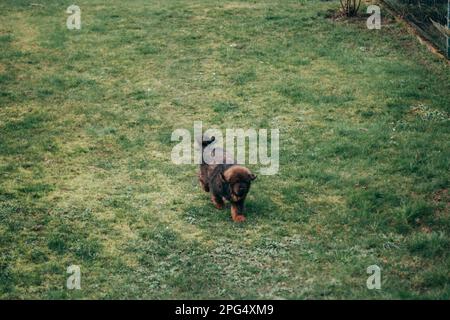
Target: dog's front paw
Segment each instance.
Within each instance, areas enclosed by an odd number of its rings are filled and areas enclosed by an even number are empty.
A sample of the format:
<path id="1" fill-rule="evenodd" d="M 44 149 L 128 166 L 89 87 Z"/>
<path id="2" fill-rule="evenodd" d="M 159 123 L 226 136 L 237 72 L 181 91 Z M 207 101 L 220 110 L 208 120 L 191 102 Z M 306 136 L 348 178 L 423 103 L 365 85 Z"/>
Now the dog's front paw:
<path id="1" fill-rule="evenodd" d="M 219 200 L 219 199 L 213 196 L 211 198 L 212 202 L 217 209 L 223 209 L 224 207 L 224 202 Z"/>
<path id="2" fill-rule="evenodd" d="M 246 220 L 245 216 L 241 215 L 237 215 L 233 217 L 234 222 L 244 222 Z"/>
<path id="3" fill-rule="evenodd" d="M 220 210 L 222 210 L 224 208 L 224 204 L 220 204 L 216 202 L 213 203 L 215 207 L 216 208 Z"/>

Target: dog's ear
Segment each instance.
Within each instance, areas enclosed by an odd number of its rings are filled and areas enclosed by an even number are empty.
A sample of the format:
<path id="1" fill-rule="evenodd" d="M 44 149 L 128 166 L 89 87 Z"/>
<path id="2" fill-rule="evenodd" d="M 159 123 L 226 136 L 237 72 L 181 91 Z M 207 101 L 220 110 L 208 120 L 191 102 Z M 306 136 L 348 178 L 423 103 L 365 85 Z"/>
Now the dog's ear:
<path id="1" fill-rule="evenodd" d="M 255 174 L 251 173 L 250 172 L 249 177 L 250 181 L 252 181 L 256 179 L 257 177 Z"/>
<path id="2" fill-rule="evenodd" d="M 224 182 L 228 182 L 225 177 L 224 173 L 222 172 L 221 171 L 220 176 L 223 181 Z"/>

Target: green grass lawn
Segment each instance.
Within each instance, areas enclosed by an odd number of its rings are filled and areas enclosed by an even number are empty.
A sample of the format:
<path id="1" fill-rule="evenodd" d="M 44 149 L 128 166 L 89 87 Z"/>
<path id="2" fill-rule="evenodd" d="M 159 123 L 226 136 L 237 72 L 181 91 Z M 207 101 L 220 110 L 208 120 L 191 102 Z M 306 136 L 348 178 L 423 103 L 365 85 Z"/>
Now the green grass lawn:
<path id="1" fill-rule="evenodd" d="M 254 1 L 182 0 L 158 1 L 80 0 L 82 30 L 66 29 L 68 1 L 4 0 L 0 2 L 0 298 L 68 299 L 73 298 L 299 298 L 429 298 L 450 299 L 450 216 L 449 212 L 450 100 L 450 66 L 426 50 L 401 24 L 388 17 L 384 9 L 381 30 L 367 30 L 365 19 L 334 20 L 329 17 L 340 1 L 262 0 Z M 217 211 L 197 183 L 197 165 L 174 165 L 171 161 L 171 132 L 177 128 L 192 129 L 194 121 L 203 121 L 204 128 L 280 128 L 280 172 L 274 176 L 258 176 L 247 200 L 247 223 L 232 223 L 229 210 Z M 66 290 L 67 267 L 73 264 L 81 266 L 81 290 Z M 382 289 L 370 290 L 366 287 L 367 267 L 375 264 L 381 268 Z M 258 174 L 258 165 L 249 166 Z"/>

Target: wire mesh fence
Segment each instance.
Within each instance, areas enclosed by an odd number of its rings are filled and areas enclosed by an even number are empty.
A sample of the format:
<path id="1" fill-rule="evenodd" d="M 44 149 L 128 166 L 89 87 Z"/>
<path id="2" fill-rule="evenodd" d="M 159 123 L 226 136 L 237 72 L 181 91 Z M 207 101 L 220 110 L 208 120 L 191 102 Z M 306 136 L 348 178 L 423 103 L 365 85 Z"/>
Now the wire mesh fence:
<path id="1" fill-rule="evenodd" d="M 447 56 L 447 58 L 450 58 L 450 36 L 449 32 L 450 6 L 450 0 L 382 0 L 386 3 L 400 15 L 415 27 L 420 34 L 431 42 Z"/>

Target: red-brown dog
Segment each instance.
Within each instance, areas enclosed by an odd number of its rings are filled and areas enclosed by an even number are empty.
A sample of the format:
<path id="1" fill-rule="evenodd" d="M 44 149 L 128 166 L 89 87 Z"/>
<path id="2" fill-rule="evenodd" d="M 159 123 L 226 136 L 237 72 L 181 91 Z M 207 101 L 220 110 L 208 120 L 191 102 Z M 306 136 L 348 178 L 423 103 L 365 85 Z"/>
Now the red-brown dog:
<path id="1" fill-rule="evenodd" d="M 220 209 L 224 209 L 224 200 L 231 202 L 231 211 L 232 219 L 236 222 L 242 222 L 246 220 L 243 214 L 244 208 L 244 201 L 250 189 L 251 183 L 257 177 L 247 168 L 236 164 L 235 160 L 230 163 L 225 163 L 227 158 L 227 154 L 224 154 L 223 164 L 207 164 L 202 156 L 202 164 L 200 165 L 199 180 L 204 191 L 211 193 L 211 199 L 216 208 Z M 212 137 L 206 141 L 202 141 L 202 153 L 204 148 L 214 141 L 216 137 Z"/>

